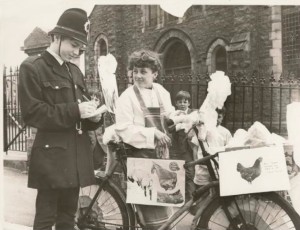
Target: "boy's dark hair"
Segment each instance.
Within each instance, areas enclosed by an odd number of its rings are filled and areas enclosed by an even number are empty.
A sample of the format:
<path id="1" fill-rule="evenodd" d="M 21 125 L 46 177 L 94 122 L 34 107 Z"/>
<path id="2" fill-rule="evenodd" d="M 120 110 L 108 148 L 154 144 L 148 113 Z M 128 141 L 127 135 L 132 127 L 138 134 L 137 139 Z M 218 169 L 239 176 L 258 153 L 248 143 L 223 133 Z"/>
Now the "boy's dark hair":
<path id="1" fill-rule="evenodd" d="M 184 99 L 189 101 L 191 100 L 191 96 L 189 92 L 185 91 L 180 91 L 176 94 L 175 98 L 175 102 L 176 101 Z"/>
<path id="2" fill-rule="evenodd" d="M 61 40 L 62 41 L 67 39 L 68 37 L 63 35 L 57 34 L 52 34 L 50 35 L 51 39 L 51 42 L 54 42 L 54 37 L 60 38 Z"/>
<path id="3" fill-rule="evenodd" d="M 223 114 L 225 117 L 226 109 L 225 107 L 220 108 L 222 109 L 216 108 L 216 112 L 219 114 Z"/>
<path id="4" fill-rule="evenodd" d="M 141 49 L 143 50 L 136 51 L 131 54 L 129 58 L 128 70 L 132 71 L 134 67 L 143 68 L 149 68 L 154 72 L 158 72 L 158 74 L 160 73 L 162 66 L 158 54 L 152 51 Z"/>

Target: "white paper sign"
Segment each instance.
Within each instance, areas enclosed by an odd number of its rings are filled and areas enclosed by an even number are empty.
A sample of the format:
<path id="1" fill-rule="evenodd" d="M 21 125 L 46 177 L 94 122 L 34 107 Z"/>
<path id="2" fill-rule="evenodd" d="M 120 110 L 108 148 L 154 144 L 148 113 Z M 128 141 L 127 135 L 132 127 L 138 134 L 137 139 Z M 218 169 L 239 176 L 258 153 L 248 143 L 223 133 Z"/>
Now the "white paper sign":
<path id="1" fill-rule="evenodd" d="M 235 195 L 242 194 L 264 192 L 273 191 L 290 190 L 290 185 L 283 148 L 284 147 L 279 146 L 265 147 L 239 150 L 228 152 L 219 153 L 219 158 L 220 192 L 221 196 Z"/>
<path id="2" fill-rule="evenodd" d="M 135 158 L 127 158 L 127 195 L 126 202 L 131 203 L 148 205 L 167 206 L 172 206 L 181 207 L 185 202 L 185 170 L 183 166 L 185 162 L 182 160 L 167 160 L 157 159 Z"/>

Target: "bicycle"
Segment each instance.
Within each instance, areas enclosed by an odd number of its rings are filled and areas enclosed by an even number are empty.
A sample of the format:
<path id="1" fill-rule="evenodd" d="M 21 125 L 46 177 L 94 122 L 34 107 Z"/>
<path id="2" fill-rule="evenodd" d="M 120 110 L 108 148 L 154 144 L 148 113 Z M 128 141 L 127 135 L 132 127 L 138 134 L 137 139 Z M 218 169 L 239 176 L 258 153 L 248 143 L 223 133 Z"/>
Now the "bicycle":
<path id="1" fill-rule="evenodd" d="M 202 164 L 206 165 L 210 174 L 212 181 L 208 184 L 196 190 L 193 194 L 193 198 L 185 203 L 179 210 L 175 212 L 165 224 L 158 229 L 161 230 L 173 228 L 188 212 L 195 202 L 200 204 L 191 224 L 191 229 L 208 230 L 273 230 L 278 229 L 285 230 L 289 229 L 294 230 L 300 230 L 300 217 L 290 204 L 276 192 L 260 193 L 221 197 L 219 194 L 218 167 L 218 163 L 215 158 L 218 156 L 218 153 L 211 155 L 206 152 L 201 141 L 200 144 L 204 154 L 203 158 L 192 162 L 186 163 L 184 167 L 193 167 L 197 164 Z M 139 223 L 135 210 L 134 205 L 126 203 L 125 194 L 119 186 L 113 181 L 112 176 L 119 164 L 125 176 L 127 171 L 126 164 L 127 152 L 131 150 L 123 144 L 116 147 L 112 154 L 112 161 L 106 173 L 96 174 L 96 184 L 88 188 L 88 194 L 81 196 L 81 201 L 79 205 L 77 225 L 80 230 L 95 229 L 100 230 L 104 229 L 127 230 L 142 229 Z"/>

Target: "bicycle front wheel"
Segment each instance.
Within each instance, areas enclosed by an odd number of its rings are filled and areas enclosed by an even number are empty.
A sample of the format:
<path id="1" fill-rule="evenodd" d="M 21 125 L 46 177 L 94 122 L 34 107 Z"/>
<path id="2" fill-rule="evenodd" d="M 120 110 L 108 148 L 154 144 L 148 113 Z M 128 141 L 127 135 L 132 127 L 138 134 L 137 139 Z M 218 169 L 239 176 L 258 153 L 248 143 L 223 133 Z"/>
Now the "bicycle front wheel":
<path id="1" fill-rule="evenodd" d="M 268 193 L 250 194 L 227 197 L 219 197 L 218 199 L 214 199 L 207 207 L 204 211 L 198 224 L 198 229 L 227 230 L 288 230 L 300 230 L 299 221 L 299 216 L 286 200 L 285 200 L 276 193 Z"/>
<path id="2" fill-rule="evenodd" d="M 131 216 L 132 214 L 127 206 L 125 201 L 125 197 L 118 187 L 111 182 L 109 182 L 101 191 L 94 203 L 86 218 L 82 218 L 96 193 L 99 188 L 98 184 L 86 187 L 81 189 L 79 198 L 77 216 L 77 224 L 80 229 L 89 230 L 94 229 L 125 230 L 130 229 L 130 220 L 135 219 Z"/>

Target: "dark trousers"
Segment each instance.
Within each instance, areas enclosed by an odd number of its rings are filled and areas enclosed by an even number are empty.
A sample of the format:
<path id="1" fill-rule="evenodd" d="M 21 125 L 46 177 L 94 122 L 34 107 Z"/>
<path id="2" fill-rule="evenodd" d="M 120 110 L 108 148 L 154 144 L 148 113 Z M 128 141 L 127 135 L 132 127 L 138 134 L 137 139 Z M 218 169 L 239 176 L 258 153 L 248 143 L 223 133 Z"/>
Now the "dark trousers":
<path id="1" fill-rule="evenodd" d="M 33 230 L 51 230 L 54 224 L 57 230 L 74 230 L 75 220 L 75 216 L 77 208 L 78 201 L 79 195 L 79 188 L 68 188 L 64 189 L 39 189 L 37 194 L 36 203 L 36 214 L 35 216 Z"/>
<path id="2" fill-rule="evenodd" d="M 196 186 L 194 182 L 195 171 L 194 167 L 190 167 L 186 169 L 185 184 L 185 200 L 186 202 L 190 200 L 192 197 L 193 192 L 196 190 Z"/>
<path id="3" fill-rule="evenodd" d="M 99 169 L 99 168 L 103 170 L 105 170 L 105 168 L 103 168 L 104 164 L 104 158 L 106 154 L 99 143 L 97 142 L 95 145 L 94 149 L 93 150 L 93 158 L 94 170 Z"/>
<path id="4" fill-rule="evenodd" d="M 195 168 L 193 167 L 188 167 L 187 169 L 186 167 L 185 182 L 185 200 L 186 202 L 190 200 L 192 198 L 192 194 L 196 189 L 194 181 L 195 172 Z M 178 153 L 178 151 L 172 151 L 172 149 L 171 148 L 170 155 L 170 159 L 183 160 L 185 160 L 185 162 L 193 161 L 192 153 L 186 151 L 181 153 Z"/>

